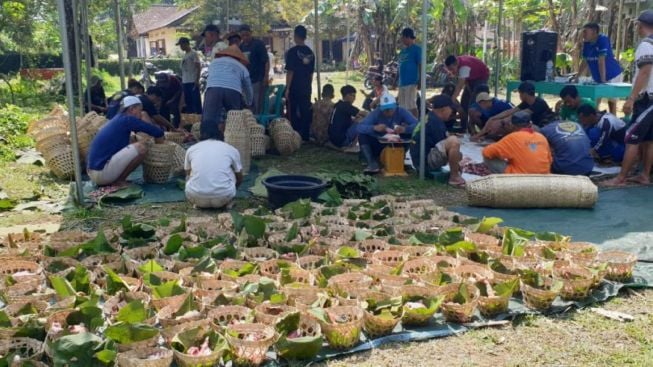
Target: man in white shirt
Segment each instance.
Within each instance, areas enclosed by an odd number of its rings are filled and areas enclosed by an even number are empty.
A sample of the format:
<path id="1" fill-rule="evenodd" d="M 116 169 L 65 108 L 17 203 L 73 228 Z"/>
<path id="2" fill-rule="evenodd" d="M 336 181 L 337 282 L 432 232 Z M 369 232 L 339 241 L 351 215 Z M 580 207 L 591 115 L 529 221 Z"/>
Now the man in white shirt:
<path id="1" fill-rule="evenodd" d="M 627 180 L 644 185 L 650 184 L 650 176 L 653 163 L 653 75 L 652 71 L 653 65 L 653 10 L 650 9 L 642 12 L 638 18 L 638 32 L 642 39 L 635 52 L 635 71 L 631 93 L 624 105 L 623 110 L 626 115 L 633 113 L 631 120 L 632 123 L 626 132 L 625 142 L 626 148 L 620 173 L 613 179 L 607 182 L 606 185 L 613 186 L 623 186 Z M 627 176 L 640 157 L 640 152 L 642 159 L 642 170 L 639 175 L 629 178 Z"/>
<path id="2" fill-rule="evenodd" d="M 185 168 L 187 180 L 185 190 L 187 200 L 197 208 L 221 208 L 227 206 L 236 197 L 236 188 L 241 184 L 243 179 L 241 162 L 238 150 L 228 144 L 218 140 L 220 134 L 216 125 L 208 124 L 201 125 L 200 142 L 190 147 L 186 153 L 184 168 Z"/>
<path id="3" fill-rule="evenodd" d="M 228 45 L 220 39 L 220 33 L 219 29 L 216 25 L 210 24 L 205 27 L 205 28 L 201 35 L 204 39 L 204 54 L 206 62 L 211 62 L 215 57 L 218 52 L 222 51 L 228 47 Z"/>
<path id="4" fill-rule="evenodd" d="M 184 113 L 202 114 L 199 80 L 201 68 L 199 55 L 190 47 L 190 40 L 185 37 L 181 37 L 177 43 L 180 47 L 184 54 L 181 65 L 182 82 L 185 105 L 186 105 Z"/>

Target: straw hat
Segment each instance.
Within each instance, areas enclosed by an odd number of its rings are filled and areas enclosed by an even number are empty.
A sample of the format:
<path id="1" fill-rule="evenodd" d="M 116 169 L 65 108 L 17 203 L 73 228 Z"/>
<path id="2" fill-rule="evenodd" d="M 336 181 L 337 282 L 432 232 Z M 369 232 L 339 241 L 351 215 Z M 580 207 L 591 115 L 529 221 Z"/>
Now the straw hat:
<path id="1" fill-rule="evenodd" d="M 225 49 L 216 53 L 215 55 L 216 59 L 218 57 L 228 56 L 234 58 L 242 63 L 242 64 L 246 65 L 250 64 L 247 58 L 242 52 L 237 45 L 231 45 Z"/>

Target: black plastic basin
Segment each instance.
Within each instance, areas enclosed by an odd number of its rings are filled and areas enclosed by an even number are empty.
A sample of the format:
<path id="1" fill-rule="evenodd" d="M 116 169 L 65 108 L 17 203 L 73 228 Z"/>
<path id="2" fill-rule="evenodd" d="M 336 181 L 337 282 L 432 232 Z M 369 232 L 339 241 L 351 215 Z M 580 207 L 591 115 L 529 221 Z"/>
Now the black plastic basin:
<path id="1" fill-rule="evenodd" d="M 327 186 L 327 182 L 316 177 L 299 175 L 280 175 L 268 177 L 262 181 L 267 190 L 269 203 L 274 208 L 278 208 L 283 206 L 288 203 L 301 199 L 310 199 L 315 201 Z"/>

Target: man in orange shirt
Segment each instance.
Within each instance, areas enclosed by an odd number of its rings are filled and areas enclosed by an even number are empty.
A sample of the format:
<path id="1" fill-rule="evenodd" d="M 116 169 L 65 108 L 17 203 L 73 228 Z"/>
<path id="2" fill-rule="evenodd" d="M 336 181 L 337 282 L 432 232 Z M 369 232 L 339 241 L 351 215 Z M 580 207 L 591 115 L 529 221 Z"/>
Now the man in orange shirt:
<path id="1" fill-rule="evenodd" d="M 552 160 L 552 156 L 549 145 L 545 137 L 531 128 L 530 114 L 525 111 L 520 111 L 513 114 L 511 121 L 511 132 L 498 142 L 490 145 L 485 148 L 482 153 L 487 165 L 493 173 L 524 174 L 549 174 L 551 169 Z"/>

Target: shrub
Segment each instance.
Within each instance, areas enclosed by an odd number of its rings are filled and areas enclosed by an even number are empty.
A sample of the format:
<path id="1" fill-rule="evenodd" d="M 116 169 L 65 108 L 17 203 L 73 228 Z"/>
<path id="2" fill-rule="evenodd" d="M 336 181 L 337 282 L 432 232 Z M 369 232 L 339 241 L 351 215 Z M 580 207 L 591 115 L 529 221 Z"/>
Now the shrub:
<path id="1" fill-rule="evenodd" d="M 19 107 L 10 104 L 0 109 L 0 161 L 13 161 L 16 157 L 15 150 L 26 148 L 33 146 L 33 141 L 26 133 L 29 122 L 33 116 L 26 113 Z"/>
<path id="2" fill-rule="evenodd" d="M 177 75 L 181 75 L 181 59 L 177 58 L 162 58 L 160 59 L 148 59 L 147 61 L 153 63 L 159 70 L 172 69 Z M 119 63 L 117 60 L 99 60 L 98 64 L 99 68 L 106 71 L 111 75 L 116 76 L 120 76 Z M 133 75 L 137 75 L 141 73 L 143 64 L 141 59 L 134 59 L 132 62 L 132 71 Z M 130 71 L 129 62 L 125 60 L 125 71 L 126 77 L 128 76 Z"/>

